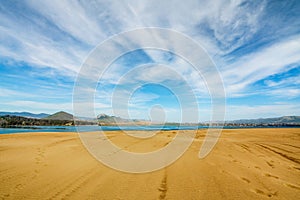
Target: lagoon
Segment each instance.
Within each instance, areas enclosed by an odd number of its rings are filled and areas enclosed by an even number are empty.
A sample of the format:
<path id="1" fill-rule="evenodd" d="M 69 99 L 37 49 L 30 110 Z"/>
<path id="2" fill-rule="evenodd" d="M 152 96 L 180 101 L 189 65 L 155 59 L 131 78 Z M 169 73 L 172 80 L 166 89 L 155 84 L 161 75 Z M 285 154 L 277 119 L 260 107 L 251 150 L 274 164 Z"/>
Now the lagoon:
<path id="1" fill-rule="evenodd" d="M 145 131 L 168 130 L 188 130 L 205 129 L 210 128 L 208 127 L 210 126 L 190 126 L 184 125 L 180 126 L 172 125 L 152 125 L 136 126 L 132 125 L 128 126 L 104 126 L 90 125 L 86 125 L 84 126 L 30 126 L 14 128 L 0 128 L 0 134 L 26 133 L 31 132 L 74 132 L 81 131 L 79 132 L 101 131 L 117 131 L 121 130 L 128 131 L 132 130 L 133 131 L 139 131 L 137 130 Z M 235 129 L 242 128 L 291 128 L 288 126 L 276 126 L 278 127 L 270 126 L 249 126 L 245 127 L 237 126 L 225 126 L 223 127 L 210 127 L 211 128 Z M 293 127 L 296 128 L 300 128 L 298 127 Z"/>
<path id="2" fill-rule="evenodd" d="M 194 130 L 200 128 L 200 127 L 194 126 L 173 126 L 175 125 L 169 126 L 158 125 L 146 126 L 103 126 L 91 125 L 89 126 L 30 126 L 14 128 L 0 128 L 0 134 L 24 133 L 31 132 L 77 132 L 77 130 L 81 132 L 98 131 L 108 131 L 127 130 Z M 208 128 L 206 127 L 201 127 L 202 128 Z"/>

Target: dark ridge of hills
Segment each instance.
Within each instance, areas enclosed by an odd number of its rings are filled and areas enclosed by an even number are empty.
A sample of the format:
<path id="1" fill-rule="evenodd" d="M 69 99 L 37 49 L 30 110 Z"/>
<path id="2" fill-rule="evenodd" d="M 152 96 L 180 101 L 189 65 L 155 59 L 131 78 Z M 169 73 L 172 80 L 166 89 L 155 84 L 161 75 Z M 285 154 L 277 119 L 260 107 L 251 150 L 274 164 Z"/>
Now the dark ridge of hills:
<path id="1" fill-rule="evenodd" d="M 24 112 L 0 112 L 0 116 L 10 115 L 11 116 L 17 116 L 30 118 L 34 118 L 39 119 L 44 118 L 50 115 L 45 113 L 34 114 L 36 113 Z"/>
<path id="2" fill-rule="evenodd" d="M 272 118 L 268 118 L 250 119 L 242 119 L 238 120 L 228 121 L 226 123 L 246 124 L 274 124 L 289 123 L 300 124 L 300 116 L 283 116 L 281 117 Z"/>
<path id="3" fill-rule="evenodd" d="M 17 128 L 25 126 L 59 126 L 72 125 L 74 124 L 73 121 L 67 120 L 62 120 L 44 119 L 30 118 L 18 116 L 13 116 L 8 115 L 4 116 L 0 116 L 0 127 L 3 128 Z"/>
<path id="4" fill-rule="evenodd" d="M 69 113 L 62 111 L 58 111 L 60 112 L 55 113 L 44 118 L 42 119 L 51 120 L 66 120 L 73 121 L 74 119 L 73 115 Z"/>
<path id="5" fill-rule="evenodd" d="M 269 118 L 249 119 L 244 119 L 228 121 L 225 122 L 225 126 L 228 125 L 238 125 L 236 126 L 243 125 L 247 126 L 258 125 L 300 125 L 300 116 L 281 116 L 283 117 Z M 143 125 L 151 124 L 151 122 L 149 121 L 133 119 L 134 120 L 128 119 L 126 119 L 114 116 L 110 116 L 105 114 L 101 114 L 97 116 L 97 117 L 99 125 L 113 125 L 117 123 L 120 124 L 145 124 Z M 201 125 L 204 123 L 184 123 L 182 124 L 191 125 Z M 181 124 L 179 123 L 171 123 L 167 122 L 164 124 Z M 209 124 L 208 122 L 206 125 Z"/>
<path id="6" fill-rule="evenodd" d="M 62 111 L 50 115 L 43 113 L 39 114 L 35 114 L 24 112 L 0 112 L 0 126 L 5 128 L 9 127 L 28 126 L 55 126 L 70 125 L 74 125 L 74 120 L 76 121 L 76 125 L 97 125 L 104 126 L 127 125 L 150 125 L 154 123 L 146 120 L 130 119 L 125 119 L 120 117 L 103 114 L 98 115 L 96 120 L 94 119 L 75 117 L 72 114 Z M 287 126 L 293 126 L 300 127 L 300 116 L 281 116 L 283 117 L 270 118 L 248 119 L 244 119 L 228 121 L 225 122 L 224 126 L 252 127 L 266 127 L 270 126 L 274 127 Z M 206 122 L 204 123 L 184 123 L 181 125 L 189 125 L 193 126 L 197 125 L 202 126 L 207 126 L 211 123 Z M 170 123 L 166 122 L 165 125 L 178 125 L 181 123 Z M 48 115 L 43 118 L 37 118 L 37 117 Z M 217 122 L 211 124 L 217 125 L 219 123 Z M 25 115 L 23 116 L 16 116 L 18 115 Z M 160 124 L 159 122 L 154 124 Z"/>
<path id="7" fill-rule="evenodd" d="M 19 116 L 9 115 L 0 116 L 0 127 L 5 128 L 20 128 L 26 126 L 70 126 L 74 125 L 74 120 L 73 115 L 63 111 L 59 111 L 61 112 L 58 112 L 40 119 L 36 118 L 26 117 Z M 84 121 L 76 119 L 75 118 L 77 126 L 78 125 L 97 125 L 97 122 L 91 121 Z"/>

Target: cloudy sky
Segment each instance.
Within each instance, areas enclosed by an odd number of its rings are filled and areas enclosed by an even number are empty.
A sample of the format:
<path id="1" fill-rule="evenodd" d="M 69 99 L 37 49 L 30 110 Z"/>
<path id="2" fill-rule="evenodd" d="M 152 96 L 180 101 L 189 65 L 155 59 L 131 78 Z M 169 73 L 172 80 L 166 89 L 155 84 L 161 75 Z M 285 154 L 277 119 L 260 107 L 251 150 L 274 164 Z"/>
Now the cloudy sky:
<path id="1" fill-rule="evenodd" d="M 77 74 L 93 49 L 107 39 L 119 33 L 145 27 L 159 27 L 180 32 L 191 38 L 203 47 L 216 66 L 223 81 L 226 95 L 226 119 L 273 117 L 288 115 L 300 115 L 300 4 L 298 0 L 282 1 L 228 1 L 224 0 L 204 1 L 187 0 L 183 1 L 144 1 L 136 0 L 108 1 L 100 0 L 82 1 L 46 0 L 42 1 L 34 0 L 16 1 L 0 1 L 0 111 L 27 111 L 37 113 L 42 112 L 51 113 L 62 110 L 73 112 L 72 100 L 73 88 Z M 185 60 L 171 52 L 149 49 L 141 49 L 126 54 L 114 61 L 100 80 L 95 91 L 95 113 L 102 113 L 123 115 L 124 108 L 113 99 L 114 94 L 119 99 L 127 99 L 130 117 L 149 119 L 149 113 L 156 117 L 166 115 L 168 121 L 180 121 L 180 109 L 190 113 L 197 112 L 188 102 L 192 97 L 185 98 L 183 103 L 178 100 L 179 96 L 190 90 L 196 98 L 201 120 L 210 120 L 211 101 L 209 90 L 202 79 Z M 191 54 L 198 54 L 191 49 Z M 162 106 L 165 111 L 161 111 Z"/>

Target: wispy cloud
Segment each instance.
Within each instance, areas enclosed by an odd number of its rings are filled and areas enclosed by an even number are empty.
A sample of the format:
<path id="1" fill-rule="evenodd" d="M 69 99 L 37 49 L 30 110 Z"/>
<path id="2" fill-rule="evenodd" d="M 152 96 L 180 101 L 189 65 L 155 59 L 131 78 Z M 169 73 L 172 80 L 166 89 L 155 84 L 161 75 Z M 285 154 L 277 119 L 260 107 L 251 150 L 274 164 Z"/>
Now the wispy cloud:
<path id="1" fill-rule="evenodd" d="M 266 115 L 270 108 L 277 109 L 277 115 L 291 113 L 283 110 L 292 111 L 293 105 L 300 97 L 298 86 L 299 71 L 289 72 L 300 67 L 300 37 L 299 33 L 300 19 L 299 9 L 300 5 L 298 1 L 281 2 L 277 1 L 246 1 L 242 0 L 232 1 L 223 0 L 209 1 L 188 0 L 163 1 L 156 0 L 150 1 L 67 1 L 51 0 L 40 1 L 28 0 L 19 2 L 1 1 L 0 6 L 0 53 L 1 105 L 3 110 L 31 109 L 37 111 L 63 109 L 72 109 L 72 88 L 77 74 L 82 64 L 94 47 L 108 38 L 121 32 L 143 27 L 156 27 L 167 28 L 184 33 L 203 46 L 216 65 L 223 79 L 230 108 L 231 116 L 237 116 L 239 107 L 250 112 L 242 112 L 252 116 Z M 150 82 L 159 82 L 174 88 L 176 92 L 184 94 L 187 89 L 193 91 L 187 95 L 195 95 L 200 103 L 210 98 L 205 81 L 187 62 L 172 53 L 152 50 L 141 50 L 117 60 L 106 72 L 99 84 L 96 98 L 99 102 L 97 109 L 107 111 L 110 104 L 111 93 L 116 86 L 121 85 L 124 90 L 120 95 L 120 99 L 130 94 L 126 93 L 126 89 L 135 84 Z M 160 42 L 168 47 L 186 49 L 196 58 L 198 54 L 179 41 L 174 42 L 172 36 L 161 40 L 157 37 Z M 140 35 L 133 38 L 128 38 L 111 47 L 111 51 L 122 51 L 121 43 L 125 46 L 134 45 L 134 40 L 143 43 L 145 39 Z M 264 107 L 262 100 L 272 97 L 277 101 L 284 101 L 286 105 L 272 107 L 271 101 L 269 107 Z M 145 67 L 128 74 L 126 80 L 121 77 L 135 67 L 151 63 L 169 65 L 169 69 L 156 65 Z M 85 75 L 91 79 L 98 80 L 98 70 L 95 66 L 93 71 Z M 152 91 L 146 91 L 139 99 L 144 100 Z M 252 106 L 254 96 L 261 101 Z M 131 102 L 132 108 L 140 102 Z M 96 59 L 94 63 L 96 67 L 99 63 Z M 95 88 L 86 88 L 86 90 L 95 90 Z M 14 101 L 20 106 L 13 105 Z M 265 112 L 259 113 L 262 108 Z M 57 102 L 59 106 L 55 108 Z"/>
<path id="2" fill-rule="evenodd" d="M 259 80 L 263 79 L 269 76 L 282 73 L 292 68 L 297 68 L 300 64 L 300 36 L 294 37 L 272 45 L 263 49 L 253 53 L 247 54 L 237 59 L 237 61 L 230 64 L 223 69 L 223 73 L 224 81 L 227 86 L 227 91 L 229 94 L 242 93 L 246 87 L 254 83 Z"/>
<path id="3" fill-rule="evenodd" d="M 284 104 L 270 104 L 266 105 L 262 105 L 250 106 L 246 105 L 234 106 L 228 106 L 227 111 L 228 109 L 227 115 L 227 120 L 244 119 L 265 118 L 272 117 L 288 116 L 299 115 L 297 111 L 300 109 L 300 105 Z"/>
<path id="4" fill-rule="evenodd" d="M 37 113 L 46 112 L 51 113 L 63 110 L 65 111 L 72 112 L 72 105 L 69 103 L 50 103 L 35 101 L 12 101 L 8 102 L 1 102 L 1 104 L 0 104 L 3 110 L 10 111 L 20 111 L 20 110 L 24 111 L 28 111 Z M 9 106 L 10 109 L 4 109 Z"/>

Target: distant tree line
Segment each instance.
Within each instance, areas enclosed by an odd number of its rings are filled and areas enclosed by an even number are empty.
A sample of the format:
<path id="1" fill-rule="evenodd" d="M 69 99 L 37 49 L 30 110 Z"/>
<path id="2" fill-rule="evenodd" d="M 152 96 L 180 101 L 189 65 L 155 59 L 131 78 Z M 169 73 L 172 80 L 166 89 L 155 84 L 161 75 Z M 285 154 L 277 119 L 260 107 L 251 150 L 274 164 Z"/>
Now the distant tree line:
<path id="1" fill-rule="evenodd" d="M 4 116 L 0 116 L 0 127 L 2 128 L 6 128 L 22 126 L 67 126 L 72 126 L 74 125 L 74 121 L 72 120 L 62 120 L 46 119 L 26 118 L 27 117 L 13 116 L 8 115 Z M 79 125 L 88 125 L 93 124 L 93 123 L 86 121 L 76 121 L 76 124 Z"/>
<path id="2" fill-rule="evenodd" d="M 75 121 L 71 120 L 45 119 L 30 118 L 18 116 L 4 115 L 6 116 L 0 116 L 0 127 L 3 128 L 17 127 L 36 126 L 73 126 Z M 205 123 L 166 123 L 163 125 L 169 125 L 178 126 L 182 125 L 191 126 L 205 126 L 209 127 L 210 125 L 214 127 L 223 127 L 221 126 L 230 127 L 258 127 L 256 128 L 263 127 L 300 127 L 300 123 L 233 123 L 225 122 L 225 124 L 219 123 L 211 123 L 213 124 Z M 98 121 L 92 121 L 76 120 L 76 125 L 91 125 L 108 126 L 112 126 L 120 124 L 125 125 L 131 125 L 137 121 L 120 120 L 117 124 L 114 117 L 109 117 L 109 118 L 105 116 L 100 119 L 98 117 Z M 147 123 L 144 124 L 147 125 Z"/>

